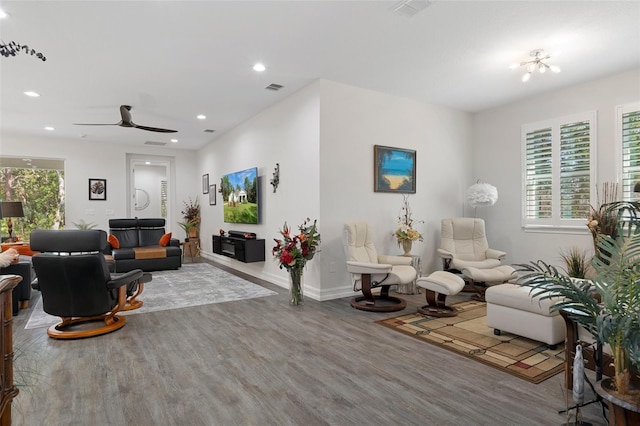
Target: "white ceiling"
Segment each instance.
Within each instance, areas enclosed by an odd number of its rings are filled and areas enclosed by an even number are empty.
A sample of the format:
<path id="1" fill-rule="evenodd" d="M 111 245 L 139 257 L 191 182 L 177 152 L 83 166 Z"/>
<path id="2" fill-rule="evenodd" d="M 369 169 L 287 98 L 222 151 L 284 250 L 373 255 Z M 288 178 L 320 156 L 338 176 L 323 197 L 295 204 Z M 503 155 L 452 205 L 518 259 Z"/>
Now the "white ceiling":
<path id="1" fill-rule="evenodd" d="M 640 68 L 640 1 L 437 1 L 411 18 L 391 12 L 397 1 L 1 1 L 0 7 L 11 15 L 0 23 L 0 39 L 4 42 L 16 41 L 46 55 L 46 62 L 23 53 L 11 58 L 0 57 L 0 123 L 2 134 L 25 134 L 139 145 L 147 141 L 166 142 L 170 148 L 197 149 L 265 108 L 320 78 L 466 111 L 475 112 L 589 80 Z M 523 60 L 534 49 L 544 48 L 563 72 L 559 74 L 535 74 L 527 84 L 521 82 L 522 71 L 509 69 L 510 64 Z M 134 123 L 177 130 L 176 134 L 164 134 L 114 126 L 76 126 L 71 123 L 118 123 L 120 104 L 131 104 Z M 259 75 L 251 69 L 256 61 L 262 61 L 268 69 Z M 274 82 L 285 87 L 277 93 L 264 88 Z M 27 90 L 39 91 L 41 98 L 28 98 L 22 93 Z M 204 121 L 195 119 L 200 112 L 208 117 Z M 175 145 L 168 141 L 173 137 L 180 139 Z"/>

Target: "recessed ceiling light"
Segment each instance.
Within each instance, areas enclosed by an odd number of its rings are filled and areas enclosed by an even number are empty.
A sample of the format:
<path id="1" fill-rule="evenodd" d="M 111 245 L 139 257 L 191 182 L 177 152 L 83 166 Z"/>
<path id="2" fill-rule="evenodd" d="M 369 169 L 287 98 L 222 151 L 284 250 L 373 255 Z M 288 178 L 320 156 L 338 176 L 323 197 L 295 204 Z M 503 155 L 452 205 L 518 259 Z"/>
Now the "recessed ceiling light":
<path id="1" fill-rule="evenodd" d="M 145 164 L 145 165 L 149 165 L 152 163 L 150 161 L 146 161 Z"/>
<path id="2" fill-rule="evenodd" d="M 198 114 L 200 115 L 197 115 L 197 118 L 201 120 L 207 119 L 206 118 L 206 116 L 202 114 Z"/>
<path id="3" fill-rule="evenodd" d="M 27 96 L 32 97 L 40 97 L 40 94 L 36 92 L 32 91 L 26 91 L 23 93 Z"/>
<path id="4" fill-rule="evenodd" d="M 177 143 L 178 141 L 178 139 L 171 139 L 170 141 L 173 143 Z"/>
<path id="5" fill-rule="evenodd" d="M 257 72 L 262 72 L 266 70 L 266 68 L 264 64 L 260 63 L 256 63 L 253 67 L 253 70 Z"/>
<path id="6" fill-rule="evenodd" d="M 55 128 L 50 126 L 47 126 L 43 128 L 48 131 L 52 131 L 56 129 Z"/>
<path id="7" fill-rule="evenodd" d="M 0 19 L 3 19 L 8 17 L 9 16 L 6 12 L 1 9 L 0 10 Z"/>

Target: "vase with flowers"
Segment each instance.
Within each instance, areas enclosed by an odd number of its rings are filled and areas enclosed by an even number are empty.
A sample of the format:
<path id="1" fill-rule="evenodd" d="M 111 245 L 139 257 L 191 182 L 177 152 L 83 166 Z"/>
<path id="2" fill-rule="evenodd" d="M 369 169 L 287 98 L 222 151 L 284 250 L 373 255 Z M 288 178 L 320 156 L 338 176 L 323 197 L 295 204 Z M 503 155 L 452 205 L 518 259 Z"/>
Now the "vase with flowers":
<path id="1" fill-rule="evenodd" d="M 317 228 L 317 220 L 311 221 L 308 217 L 298 228 L 297 234 L 285 223 L 283 227 L 279 232 L 282 236 L 282 239 L 274 239 L 276 244 L 272 250 L 272 254 L 279 263 L 279 269 L 285 269 L 289 272 L 291 297 L 290 302 L 291 305 L 300 305 L 303 301 L 302 279 L 303 269 L 307 262 L 313 258 L 318 249 L 320 241 L 320 235 Z"/>
<path id="2" fill-rule="evenodd" d="M 184 208 L 181 212 L 184 218 L 184 222 L 178 224 L 184 229 L 187 234 L 187 238 L 197 238 L 201 219 L 200 212 L 200 208 L 199 203 L 197 197 L 194 202 L 190 197 L 188 202 L 183 202 Z"/>
<path id="3" fill-rule="evenodd" d="M 395 236 L 398 246 L 402 248 L 404 252 L 403 256 L 411 256 L 412 243 L 415 241 L 423 241 L 423 237 L 414 227 L 416 224 L 423 223 L 423 221 L 414 221 L 412 217 L 412 212 L 409 203 L 407 195 L 403 195 L 403 203 L 400 214 L 397 220 L 397 228 L 393 235 Z"/>

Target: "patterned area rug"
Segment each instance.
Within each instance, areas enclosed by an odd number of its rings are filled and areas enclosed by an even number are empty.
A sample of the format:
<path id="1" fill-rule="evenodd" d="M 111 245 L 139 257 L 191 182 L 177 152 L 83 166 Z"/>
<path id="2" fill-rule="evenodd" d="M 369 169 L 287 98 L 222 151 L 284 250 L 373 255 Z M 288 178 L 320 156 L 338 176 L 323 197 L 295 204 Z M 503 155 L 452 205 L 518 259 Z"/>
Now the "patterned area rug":
<path id="1" fill-rule="evenodd" d="M 425 316 L 418 313 L 408 314 L 376 322 L 382 325 L 429 343 L 442 347 L 469 358 L 473 359 L 534 383 L 540 383 L 564 370 L 564 344 L 559 344 L 556 350 L 550 350 L 545 344 L 503 332 L 501 336 L 495 336 L 492 329 L 486 325 L 486 306 L 485 302 L 469 301 L 453 305 L 459 310 L 458 317 L 440 318 Z"/>
<path id="2" fill-rule="evenodd" d="M 152 281 L 145 284 L 143 292 L 139 297 L 144 303 L 140 309 L 120 313 L 124 315 L 129 315 L 232 301 L 276 295 L 277 293 L 250 282 L 206 263 L 195 263 L 191 264 L 185 264 L 178 270 L 152 272 Z M 49 315 L 43 311 L 41 298 L 39 298 L 27 323 L 25 329 L 48 327 L 60 321 L 58 317 Z"/>

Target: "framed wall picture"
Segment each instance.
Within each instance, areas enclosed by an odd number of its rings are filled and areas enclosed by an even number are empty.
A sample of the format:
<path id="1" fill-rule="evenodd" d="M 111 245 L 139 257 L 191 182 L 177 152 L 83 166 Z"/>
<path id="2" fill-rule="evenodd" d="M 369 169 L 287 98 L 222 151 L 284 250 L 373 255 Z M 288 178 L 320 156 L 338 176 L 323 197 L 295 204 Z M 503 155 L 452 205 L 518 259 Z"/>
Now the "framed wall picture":
<path id="1" fill-rule="evenodd" d="M 209 174 L 204 174 L 202 177 L 202 188 L 203 194 L 205 194 L 209 193 Z"/>
<path id="2" fill-rule="evenodd" d="M 107 183 L 106 179 L 89 178 L 89 200 L 97 200 L 106 201 L 107 197 Z"/>
<path id="3" fill-rule="evenodd" d="M 374 145 L 374 192 L 381 192 L 404 193 L 416 193 L 416 151 L 414 150 Z"/>
<path id="4" fill-rule="evenodd" d="M 209 187 L 209 205 L 216 205 L 216 184 L 211 184 Z"/>

